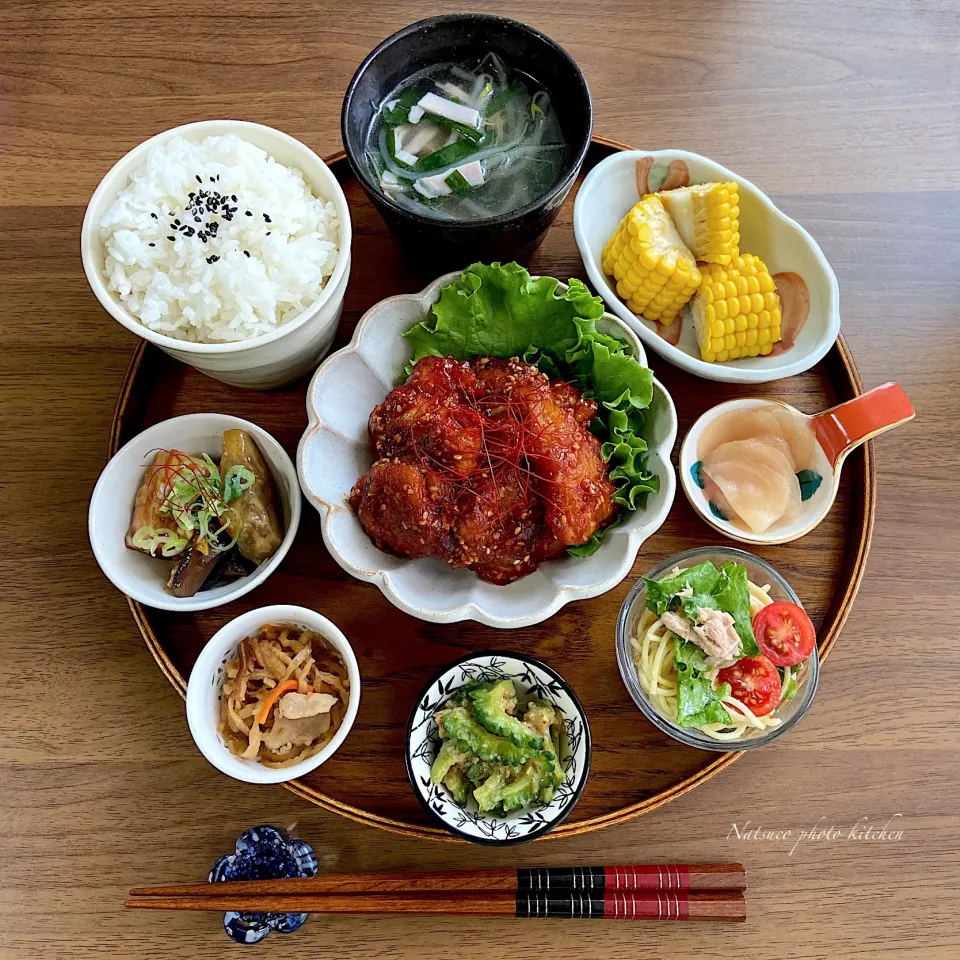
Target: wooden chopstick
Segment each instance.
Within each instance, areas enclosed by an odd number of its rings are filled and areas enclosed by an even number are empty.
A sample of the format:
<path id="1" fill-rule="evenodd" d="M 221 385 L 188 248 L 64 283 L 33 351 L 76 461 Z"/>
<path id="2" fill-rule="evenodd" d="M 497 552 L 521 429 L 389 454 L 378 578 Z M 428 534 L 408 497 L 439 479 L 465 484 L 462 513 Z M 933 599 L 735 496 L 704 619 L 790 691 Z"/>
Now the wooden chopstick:
<path id="1" fill-rule="evenodd" d="M 597 867 L 554 867 L 512 870 L 500 869 L 403 874 L 326 875 L 302 879 L 235 881 L 230 883 L 231 895 L 298 895 L 415 892 L 466 892 L 473 891 L 514 893 L 520 891 L 550 892 L 580 890 L 600 893 L 613 890 L 682 891 L 745 890 L 746 880 L 743 865 L 736 863 L 707 863 L 703 864 L 655 864 Z M 129 895 L 139 897 L 171 897 L 221 895 L 219 888 L 207 882 L 133 888 Z"/>
<path id="2" fill-rule="evenodd" d="M 595 892 L 570 890 L 562 892 L 544 893 L 519 891 L 514 894 L 497 892 L 449 893 L 439 898 L 412 893 L 302 894 L 244 895 L 228 892 L 234 883 L 210 885 L 218 892 L 214 896 L 146 897 L 126 900 L 127 908 L 162 910 L 265 912 L 277 913 L 296 912 L 336 914 L 404 914 L 542 918 L 562 918 L 743 921 L 747 918 L 744 894 L 738 891 L 683 892 L 615 891 Z"/>

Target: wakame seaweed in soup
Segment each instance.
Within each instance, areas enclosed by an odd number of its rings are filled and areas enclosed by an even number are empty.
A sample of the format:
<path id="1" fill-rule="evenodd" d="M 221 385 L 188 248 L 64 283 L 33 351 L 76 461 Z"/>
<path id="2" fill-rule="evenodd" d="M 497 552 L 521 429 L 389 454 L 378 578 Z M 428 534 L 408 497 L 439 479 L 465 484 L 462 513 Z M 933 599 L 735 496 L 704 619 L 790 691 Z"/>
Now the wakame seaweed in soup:
<path id="1" fill-rule="evenodd" d="M 537 199 L 557 182 L 568 158 L 568 149 L 547 91 L 529 76 L 507 68 L 501 59 L 491 52 L 474 64 L 450 63 L 435 65 L 414 74 L 387 95 L 374 117 L 367 137 L 366 158 L 384 194 L 406 209 L 442 220 L 476 220 L 512 212 Z"/>

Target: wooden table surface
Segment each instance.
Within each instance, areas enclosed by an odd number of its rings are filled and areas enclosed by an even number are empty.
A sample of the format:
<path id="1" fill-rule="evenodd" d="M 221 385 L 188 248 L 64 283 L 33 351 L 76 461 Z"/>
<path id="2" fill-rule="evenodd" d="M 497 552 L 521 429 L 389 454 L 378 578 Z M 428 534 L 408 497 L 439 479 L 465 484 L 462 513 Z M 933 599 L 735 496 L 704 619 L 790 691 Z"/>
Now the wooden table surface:
<path id="1" fill-rule="evenodd" d="M 484 10 L 521 16 L 567 46 L 586 72 L 594 96 L 597 132 L 647 148 L 680 147 L 707 154 L 757 183 L 813 232 L 840 278 L 844 330 L 867 386 L 898 379 L 916 404 L 918 420 L 877 444 L 879 503 L 873 547 L 858 602 L 822 676 L 816 709 L 785 741 L 751 756 L 686 796 L 623 827 L 507 852 L 408 840 L 346 822 L 277 788 L 241 785 L 213 772 L 189 740 L 182 704 L 143 645 L 123 598 L 102 577 L 87 546 L 85 507 L 104 459 L 113 403 L 135 341 L 99 307 L 82 276 L 78 239 L 85 203 L 109 165 L 139 141 L 172 125 L 220 115 L 256 120 L 284 129 L 324 154 L 338 149 L 340 97 L 357 64 L 380 39 L 409 22 L 452 5 L 404 2 L 253 3 L 0 0 L 0 423 L 3 550 L 0 554 L 0 676 L 5 684 L 0 767 L 0 958 L 278 956 L 418 958 L 455 954 L 459 957 L 721 958 L 956 957 L 960 952 L 960 836 L 957 715 L 960 704 L 957 483 L 960 472 L 960 24 L 953 0 L 792 0 L 788 3 L 723 0 L 485 3 Z M 140 882 L 200 878 L 242 829 L 264 822 L 293 828 L 316 847 L 323 870 L 359 870 L 671 860 L 742 860 L 748 869 L 750 917 L 746 927 L 347 918 L 310 922 L 300 933 L 243 951 L 225 938 L 216 915 L 123 913 L 125 889 Z"/>

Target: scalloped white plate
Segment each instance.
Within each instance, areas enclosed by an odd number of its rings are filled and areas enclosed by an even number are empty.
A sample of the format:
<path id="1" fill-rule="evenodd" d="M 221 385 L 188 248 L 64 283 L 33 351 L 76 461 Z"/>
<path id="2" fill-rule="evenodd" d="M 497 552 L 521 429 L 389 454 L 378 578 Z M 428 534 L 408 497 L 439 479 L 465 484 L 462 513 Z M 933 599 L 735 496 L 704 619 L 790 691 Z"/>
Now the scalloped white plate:
<path id="1" fill-rule="evenodd" d="M 601 548 L 590 558 L 566 557 L 544 563 L 534 573 L 504 587 L 482 582 L 471 570 L 453 569 L 438 559 L 403 559 L 382 552 L 372 543 L 346 501 L 353 486 L 374 460 L 367 428 L 369 414 L 398 382 L 398 377 L 412 357 L 412 349 L 402 334 L 424 319 L 442 287 L 460 276 L 456 271 L 439 278 L 419 293 L 390 297 L 373 306 L 362 318 L 349 345 L 329 357 L 316 371 L 306 396 L 309 423 L 298 447 L 297 470 L 304 494 L 320 513 L 323 539 L 333 558 L 354 577 L 376 584 L 395 606 L 425 621 L 445 623 L 471 619 L 499 628 L 516 628 L 542 622 L 572 600 L 594 597 L 615 587 L 628 573 L 643 542 L 662 525 L 674 500 L 676 481 L 670 456 L 677 432 L 676 410 L 666 389 L 654 378 L 654 398 L 647 417 L 646 437 L 650 446 L 649 465 L 661 478 L 660 492 L 649 495 L 646 506 L 632 513 L 624 523 L 610 530 Z M 646 356 L 638 339 L 620 319 L 605 313 L 597 328 L 628 342 L 634 355 L 645 364 Z"/>
<path id="2" fill-rule="evenodd" d="M 840 330 L 839 293 L 837 278 L 816 241 L 800 224 L 783 214 L 761 190 L 744 178 L 708 158 L 681 150 L 615 152 L 592 169 L 585 179 L 575 200 L 574 225 L 576 240 L 591 283 L 607 304 L 647 345 L 675 365 L 704 379 L 732 383 L 763 383 L 788 377 L 807 370 L 824 357 L 836 340 Z M 809 314 L 792 347 L 777 356 L 746 358 L 720 363 L 701 361 L 689 309 L 684 307 L 682 333 L 676 347 L 658 334 L 655 324 L 635 315 L 617 295 L 601 266 L 602 250 L 622 218 L 639 199 L 636 174 L 637 161 L 650 156 L 661 167 L 678 160 L 686 164 L 691 184 L 715 181 L 735 181 L 739 184 L 741 250 L 761 257 L 772 274 L 791 271 L 803 278 L 809 297 Z"/>

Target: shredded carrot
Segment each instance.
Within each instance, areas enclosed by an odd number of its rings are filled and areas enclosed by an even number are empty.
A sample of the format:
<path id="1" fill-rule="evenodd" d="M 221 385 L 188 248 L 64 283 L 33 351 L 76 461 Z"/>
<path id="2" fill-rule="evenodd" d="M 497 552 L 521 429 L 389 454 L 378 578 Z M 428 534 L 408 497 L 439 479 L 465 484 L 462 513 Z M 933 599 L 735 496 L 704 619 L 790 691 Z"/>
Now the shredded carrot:
<path id="1" fill-rule="evenodd" d="M 258 714 L 256 719 L 258 724 L 262 725 L 266 722 L 271 708 L 279 699 L 284 694 L 291 691 L 297 690 L 299 686 L 299 681 L 292 678 L 276 685 L 264 701 Z"/>

